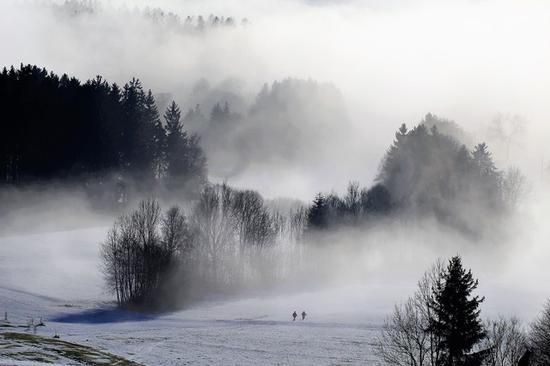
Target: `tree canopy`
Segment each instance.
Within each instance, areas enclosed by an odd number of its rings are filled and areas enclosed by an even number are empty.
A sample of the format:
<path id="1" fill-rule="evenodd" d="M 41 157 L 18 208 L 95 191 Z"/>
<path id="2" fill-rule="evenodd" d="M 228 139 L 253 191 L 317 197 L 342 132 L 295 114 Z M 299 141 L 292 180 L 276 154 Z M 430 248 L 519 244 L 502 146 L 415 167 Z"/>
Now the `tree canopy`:
<path id="1" fill-rule="evenodd" d="M 17 185 L 39 181 L 87 179 L 93 178 L 103 183 L 113 173 L 148 187 L 169 178 L 182 184 L 190 183 L 200 185 L 206 180 L 206 161 L 197 136 L 187 134 L 174 112 L 179 109 L 174 102 L 165 116 L 166 124 L 161 121 L 152 91 L 145 91 L 139 79 L 133 79 L 121 88 L 116 84 L 110 84 L 99 76 L 84 83 L 75 78 L 65 75 L 59 76 L 37 66 L 21 65 L 19 69 L 5 67 L 0 74 L 0 97 L 3 117 L 0 121 L 0 184 Z"/>

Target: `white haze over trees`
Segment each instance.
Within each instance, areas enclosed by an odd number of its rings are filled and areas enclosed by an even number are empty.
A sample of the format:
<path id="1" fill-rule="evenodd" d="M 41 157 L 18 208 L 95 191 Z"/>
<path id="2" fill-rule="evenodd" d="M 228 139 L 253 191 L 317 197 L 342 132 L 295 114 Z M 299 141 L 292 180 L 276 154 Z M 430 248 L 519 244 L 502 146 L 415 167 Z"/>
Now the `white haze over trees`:
<path id="1" fill-rule="evenodd" d="M 459 258 L 475 276 L 468 287 L 486 299 L 479 302 L 481 330 L 464 352 L 490 350 L 493 364 L 512 365 L 530 348 L 541 361 L 548 360 L 548 291 L 542 284 L 549 282 L 550 136 L 548 98 L 550 91 L 550 5 L 542 0 L 377 1 L 259 0 L 5 1 L 0 3 L 0 67 L 7 67 L 2 80 L 21 80 L 9 67 L 29 64 L 81 80 L 84 98 L 90 85 L 107 95 L 123 87 L 113 115 L 103 111 L 98 120 L 114 123 L 120 113 L 130 113 L 128 92 L 134 84 L 157 132 L 151 133 L 158 148 L 151 153 L 152 177 L 126 174 L 124 168 L 133 164 L 123 149 L 112 152 L 109 174 L 74 182 L 59 176 L 18 186 L 11 184 L 3 165 L 0 199 L 0 287 L 46 296 L 91 301 L 117 301 L 119 306 L 151 310 L 189 308 L 213 300 L 263 296 L 278 322 L 295 310 L 284 298 L 301 299 L 331 322 L 337 314 L 385 325 L 379 339 L 378 356 L 392 364 L 408 364 L 410 357 L 438 359 L 431 306 L 444 289 L 445 258 Z M 403 355 L 384 348 L 410 335 L 418 344 Z M 2 161 L 12 161 L 12 139 L 0 136 Z M 174 171 L 187 170 L 196 172 L 184 193 Z M 39 122 L 30 111 L 21 111 L 28 121 Z M 70 112 L 79 117 L 92 103 Z M 41 73 L 28 67 L 21 68 L 21 74 Z M 66 114 L 63 126 L 69 126 L 72 114 Z M 37 162 L 42 154 L 30 151 Z"/>
<path id="2" fill-rule="evenodd" d="M 97 13 L 78 15 L 57 14 L 43 3 L 8 1 L 2 3 L 3 66 L 30 61 L 58 72 L 66 72 L 84 79 L 100 74 L 109 80 L 121 83 L 136 76 L 157 93 L 170 92 L 185 111 L 197 104 L 186 97 L 196 82 L 205 77 L 211 85 L 220 85 L 233 78 L 232 87 L 241 89 L 250 102 L 265 83 L 292 77 L 334 83 L 343 93 L 354 128 L 346 146 L 350 150 L 334 149 L 337 156 L 364 157 L 365 169 L 360 173 L 344 167 L 340 179 L 321 180 L 325 186 L 317 187 L 318 176 L 305 177 L 290 168 L 252 170 L 240 180 L 232 179 L 237 184 L 246 184 L 247 179 L 257 185 L 269 182 L 274 176 L 284 173 L 290 178 L 287 184 L 268 192 L 274 196 L 298 189 L 303 199 L 310 196 L 317 190 L 344 189 L 349 178 L 367 182 L 375 176 L 377 165 L 387 141 L 401 122 L 419 121 L 428 111 L 456 120 L 468 131 L 482 137 L 489 134 L 489 123 L 498 115 L 519 115 L 529 126 L 524 139 L 514 144 L 511 164 L 518 165 L 527 155 L 531 171 L 539 175 L 545 158 L 542 146 L 547 133 L 544 127 L 547 116 L 543 95 L 547 95 L 548 73 L 543 66 L 549 58 L 546 35 L 547 21 L 544 2 L 485 1 L 431 2 L 385 2 L 355 1 L 336 4 L 332 2 L 264 1 L 242 3 L 237 1 L 135 2 L 126 5 L 120 1 L 99 4 Z M 135 12 L 146 7 L 158 7 L 176 12 L 180 17 L 216 14 L 250 19 L 249 25 L 231 30 L 218 29 L 199 37 L 164 26 L 160 26 Z M 362 138 L 381 136 L 366 144 Z M 332 121 L 334 128 L 338 129 L 339 121 Z M 506 162 L 506 154 L 496 159 Z"/>

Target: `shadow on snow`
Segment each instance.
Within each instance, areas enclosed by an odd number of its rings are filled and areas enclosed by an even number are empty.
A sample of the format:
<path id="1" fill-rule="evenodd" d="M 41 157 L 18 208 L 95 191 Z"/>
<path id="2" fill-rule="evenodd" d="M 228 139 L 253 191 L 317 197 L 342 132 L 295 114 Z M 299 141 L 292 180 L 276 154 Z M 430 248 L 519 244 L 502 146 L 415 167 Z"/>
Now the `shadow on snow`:
<path id="1" fill-rule="evenodd" d="M 107 309 L 92 309 L 72 314 L 63 314 L 53 318 L 51 320 L 55 322 L 66 323 L 73 323 L 94 324 L 123 322 L 142 321 L 153 320 L 155 316 L 138 312 L 113 308 Z"/>

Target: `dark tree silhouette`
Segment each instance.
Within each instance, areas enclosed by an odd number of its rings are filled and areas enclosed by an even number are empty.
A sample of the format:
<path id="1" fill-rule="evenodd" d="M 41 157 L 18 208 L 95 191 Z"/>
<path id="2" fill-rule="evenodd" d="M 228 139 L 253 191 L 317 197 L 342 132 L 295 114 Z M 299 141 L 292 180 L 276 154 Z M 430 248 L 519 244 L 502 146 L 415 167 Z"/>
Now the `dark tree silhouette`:
<path id="1" fill-rule="evenodd" d="M 384 214 L 389 212 L 392 206 L 391 199 L 391 195 L 389 191 L 381 184 L 376 184 L 366 192 L 363 205 L 367 213 L 378 214 Z"/>
<path id="2" fill-rule="evenodd" d="M 151 90 L 149 90 L 144 101 L 144 113 L 146 122 L 151 130 L 151 136 L 150 147 L 153 160 L 153 171 L 156 179 L 160 179 L 163 175 L 165 170 L 165 162 L 166 158 L 165 154 L 166 150 L 166 133 L 163 127 L 157 107 Z"/>
<path id="3" fill-rule="evenodd" d="M 495 166 L 486 144 L 480 144 L 471 152 L 452 137 L 440 132 L 436 124 L 428 129 L 424 123 L 410 130 L 403 124 L 396 134 L 396 138 L 383 160 L 377 181 L 385 186 L 389 192 L 393 206 L 402 211 L 423 215 L 433 215 L 442 222 L 449 224 L 469 234 L 477 235 L 483 231 L 482 220 L 477 220 L 472 212 L 485 217 L 492 217 L 494 212 L 504 206 L 504 197 L 502 176 Z"/>
<path id="4" fill-rule="evenodd" d="M 162 215 L 158 202 L 151 200 L 141 201 L 137 209 L 130 214 L 121 216 L 113 226 L 101 248 L 103 269 L 109 289 L 115 294 L 119 305 L 135 305 L 147 307 L 160 306 L 158 297 L 174 267 L 192 244 L 193 237 L 190 231 L 185 218 L 178 209 L 172 208 Z"/>
<path id="5" fill-rule="evenodd" d="M 181 121 L 181 111 L 175 102 L 171 103 L 164 116 L 166 123 L 166 170 L 169 181 L 169 185 L 173 188 L 189 188 L 189 186 L 200 186 L 206 182 L 206 159 L 199 144 L 200 141 L 198 135 L 193 135 L 189 136 L 183 129 L 183 125 Z M 194 193 L 199 194 L 196 190 Z"/>
<path id="6" fill-rule="evenodd" d="M 167 173 L 169 177 L 175 177 L 180 175 L 184 172 L 185 166 L 185 162 L 182 161 L 182 153 L 186 143 L 187 143 L 187 133 L 183 131 L 183 126 L 180 120 L 181 116 L 180 110 L 176 103 L 173 101 L 166 111 L 164 115 L 166 126 L 167 163 Z"/>
<path id="7" fill-rule="evenodd" d="M 310 208 L 308 212 L 308 228 L 315 229 L 326 229 L 328 226 L 328 205 L 326 197 L 322 194 L 318 193 L 313 202 L 313 204 Z"/>
<path id="8" fill-rule="evenodd" d="M 486 334 L 482 322 L 479 317 L 480 313 L 479 306 L 485 299 L 471 294 L 478 287 L 478 281 L 474 279 L 471 270 L 466 271 L 463 267 L 460 256 L 454 256 L 450 261 L 442 277 L 438 282 L 434 290 L 434 296 L 432 307 L 435 314 L 430 325 L 431 330 L 440 340 L 438 347 L 441 352 L 444 366 L 454 366 L 467 365 L 468 354 L 476 344 L 484 338 Z"/>
<path id="9" fill-rule="evenodd" d="M 162 183 L 166 175 L 179 169 L 178 175 L 184 175 L 187 187 L 198 193 L 206 179 L 206 161 L 197 136 L 188 136 L 180 124 L 164 127 L 160 118 L 153 94 L 150 90 L 145 93 L 139 79 L 133 79 L 122 88 L 115 84 L 110 84 L 99 76 L 82 84 L 79 80 L 64 75 L 60 77 L 35 66 L 22 66 L 18 68 L 3 69 L 0 73 L 0 106 L 3 117 L 0 121 L 0 184 L 18 185 L 44 181 L 85 182 L 85 187 L 90 187 L 93 181 L 105 190 L 115 192 L 113 176 L 118 186 L 128 187 L 128 181 L 147 192 L 152 185 Z M 168 147 L 167 133 L 171 135 L 172 146 Z"/>

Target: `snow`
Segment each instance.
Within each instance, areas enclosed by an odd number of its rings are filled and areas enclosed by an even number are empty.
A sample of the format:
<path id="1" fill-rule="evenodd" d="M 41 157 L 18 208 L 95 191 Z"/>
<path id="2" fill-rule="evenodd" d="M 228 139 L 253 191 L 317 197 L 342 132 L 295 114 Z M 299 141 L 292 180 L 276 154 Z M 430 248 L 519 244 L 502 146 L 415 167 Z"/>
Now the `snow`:
<path id="1" fill-rule="evenodd" d="M 292 322 L 287 306 L 275 312 L 282 299 L 252 299 L 215 304 L 156 317 L 126 312 L 114 309 L 105 304 L 76 303 L 69 307 L 62 300 L 40 296 L 0 287 L 0 309 L 6 309 L 11 323 L 26 324 L 30 318 L 43 318 L 47 327 L 37 328 L 37 334 L 47 336 L 59 334 L 62 340 L 91 346 L 148 365 L 220 364 L 229 365 L 267 365 L 288 364 L 297 365 L 364 364 L 374 360 L 372 353 L 372 343 L 379 331 L 378 324 L 366 322 L 354 322 L 349 317 L 338 323 L 333 320 L 338 314 L 316 314 L 310 310 L 307 320 Z M 302 294 L 285 298 L 289 303 L 299 301 Z M 313 294 L 309 296 L 326 296 L 326 294 Z"/>
<path id="2" fill-rule="evenodd" d="M 108 228 L 102 227 L 35 234 L 0 237 L 0 323 L 6 310 L 11 324 L 26 325 L 32 317 L 36 323 L 42 317 L 47 326 L 37 328 L 37 334 L 50 337 L 57 333 L 64 340 L 96 348 L 145 365 L 213 365 L 289 365 L 376 364 L 373 346 L 383 321 L 395 304 L 404 300 L 414 292 L 417 280 L 436 255 L 417 246 L 407 247 L 396 243 L 385 257 L 378 251 L 369 252 L 367 258 L 379 262 L 378 267 L 362 276 L 360 284 L 334 282 L 306 292 L 273 292 L 263 296 L 205 302 L 179 312 L 154 316 L 116 310 L 110 302 L 112 298 L 104 291 L 99 259 L 99 243 L 104 239 Z M 480 281 L 481 294 L 487 296 L 483 310 L 483 317 L 494 317 L 498 315 L 519 315 L 525 322 L 535 317 L 546 295 L 537 282 L 525 280 L 531 278 L 544 278 L 545 263 L 524 267 L 511 264 L 535 258 L 528 250 L 522 249 L 523 253 L 516 253 L 500 265 L 487 266 L 483 256 L 466 255 Z M 290 314 L 304 310 L 309 314 L 306 320 L 293 322 Z M 31 365 L 4 360 L 0 348 L 0 364 Z M 415 267 L 409 261 L 419 261 Z M 515 282 L 509 279 L 517 275 Z M 537 252 L 537 257 L 546 258 Z"/>
<path id="3" fill-rule="evenodd" d="M 374 364 L 373 343 L 378 334 L 382 317 L 394 299 L 380 300 L 385 292 L 375 286 L 368 288 L 353 286 L 319 290 L 308 293 L 274 294 L 262 297 L 204 303 L 182 311 L 156 316 L 128 312 L 115 309 L 102 289 L 98 258 L 98 244 L 104 236 L 106 227 L 74 231 L 0 238 L 0 321 L 6 310 L 11 325 L 26 325 L 32 317 L 36 323 L 41 317 L 47 326 L 37 328 L 37 334 L 48 337 L 58 334 L 61 340 L 81 344 L 114 354 L 145 365 L 213 365 L 295 365 Z M 0 365 L 40 365 L 40 363 L 4 360 L 0 349 Z M 291 314 L 295 309 L 299 314 L 304 309 L 308 314 L 306 320 L 292 321 Z M 16 331 L 31 332 L 22 328 Z"/>

